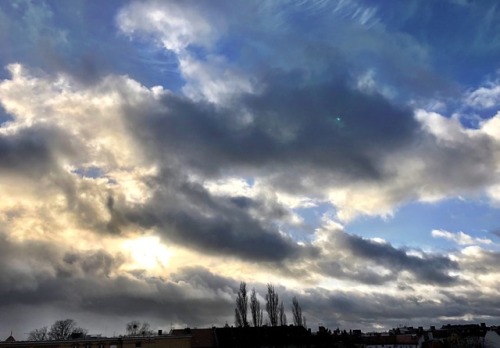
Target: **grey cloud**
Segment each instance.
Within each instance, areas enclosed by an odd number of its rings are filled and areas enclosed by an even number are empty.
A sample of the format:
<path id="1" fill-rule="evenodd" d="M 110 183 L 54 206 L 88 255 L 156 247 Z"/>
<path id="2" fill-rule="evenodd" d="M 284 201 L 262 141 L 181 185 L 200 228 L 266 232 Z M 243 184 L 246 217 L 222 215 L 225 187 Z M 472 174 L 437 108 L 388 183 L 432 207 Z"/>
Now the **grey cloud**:
<path id="1" fill-rule="evenodd" d="M 212 196 L 200 185 L 175 178 L 175 172 L 170 171 L 161 178 L 154 178 L 150 183 L 155 192 L 154 196 L 144 205 L 130 209 L 122 207 L 124 215 L 128 221 L 146 228 L 155 227 L 165 238 L 197 250 L 217 255 L 224 254 L 254 261 L 267 261 L 278 262 L 288 258 L 295 258 L 303 255 L 314 254 L 315 250 L 310 246 L 302 247 L 295 243 L 291 238 L 280 235 L 276 226 L 271 223 L 262 222 L 252 217 L 246 208 L 235 204 L 230 198 Z"/>
<path id="2" fill-rule="evenodd" d="M 494 184 L 496 179 L 493 174 L 495 169 L 495 163 L 494 154 L 497 146 L 493 140 L 485 135 L 477 136 L 473 139 L 453 144 L 446 146 L 442 146 L 437 139 L 422 135 L 421 145 L 422 157 L 426 164 L 426 173 L 428 173 L 428 179 L 425 183 L 426 189 L 432 192 L 452 192 L 458 189 L 463 192 L 470 192 Z"/>
<path id="3" fill-rule="evenodd" d="M 62 184 L 65 178 L 65 171 L 61 166 L 61 162 L 66 161 L 78 161 L 83 158 L 85 151 L 81 146 L 80 140 L 71 135 L 64 130 L 56 126 L 40 125 L 34 125 L 28 128 L 22 128 L 15 132 L 0 135 L 0 174 L 11 175 L 33 179 L 47 178 L 49 181 L 56 182 L 61 179 L 58 184 Z"/>
<path id="4" fill-rule="evenodd" d="M 228 196 L 227 198 L 229 202 L 230 202 L 240 209 L 248 211 L 253 211 L 258 215 L 261 220 L 267 220 L 284 219 L 290 216 L 290 211 L 285 207 L 282 204 L 278 203 L 276 197 L 271 197 L 262 195 L 255 198 L 251 198 L 244 196 Z"/>
<path id="5" fill-rule="evenodd" d="M 200 265 L 196 267 L 187 267 L 183 268 L 181 272 L 176 273 L 171 276 L 171 280 L 179 282 L 180 281 L 187 281 L 194 286 L 204 288 L 211 289 L 211 291 L 233 292 L 236 293 L 239 288 L 239 283 L 235 280 L 229 279 L 225 277 L 212 273 L 208 270 Z"/>
<path id="6" fill-rule="evenodd" d="M 4 315 L 0 321 L 0 325 L 8 325 L 9 313 L 26 313 L 24 307 L 39 304 L 57 309 L 63 309 L 68 313 L 84 318 L 96 313 L 104 317 L 111 315 L 119 321 L 121 317 L 128 320 L 140 317 L 152 322 L 164 324 L 171 321 L 182 324 L 208 326 L 214 323 L 221 325 L 232 316 L 233 300 L 228 301 L 224 293 L 232 298 L 238 285 L 236 281 L 215 275 L 203 268 L 180 270 L 168 280 L 145 276 L 137 277 L 131 274 L 116 276 L 116 271 L 122 261 L 101 250 L 86 252 L 58 252 L 56 248 L 45 242 L 14 243 L 2 238 L 1 250 L 0 307 Z M 13 254 L 24 255 L 24 262 L 30 264 L 29 271 L 30 283 L 26 285 L 23 279 L 24 275 L 17 271 L 18 265 L 4 261 L 11 259 Z M 58 318 L 39 317 L 39 320 L 45 320 L 45 325 Z M 5 279 L 8 274 L 12 275 L 12 279 Z M 32 328 L 23 327 L 24 332 Z M 94 330 L 100 326 L 94 323 Z"/>
<path id="7" fill-rule="evenodd" d="M 428 48 L 404 32 L 379 25 L 375 17 L 372 30 L 362 30 L 354 15 L 358 6 L 356 1 L 343 10 L 334 4 L 326 5 L 327 9 L 309 5 L 287 7 L 286 11 L 275 12 L 275 6 L 244 6 L 244 11 L 229 2 L 219 1 L 210 9 L 199 3 L 194 7 L 210 19 L 230 9 L 236 11 L 234 18 L 227 19 L 228 28 L 236 27 L 245 33 L 245 45 L 255 46 L 257 54 L 250 52 L 233 57 L 246 75 L 251 76 L 258 93 L 236 96 L 224 108 L 171 95 L 163 97 L 163 111 L 154 112 L 135 109 L 126 110 L 130 128 L 144 146 L 145 156 L 211 178 L 227 173 L 258 177 L 266 185 L 292 193 L 322 196 L 326 188 L 346 186 L 353 190 L 359 182 L 378 185 L 388 207 L 424 197 L 428 194 L 456 195 L 474 192 L 493 182 L 492 143 L 484 138 L 470 145 L 446 148 L 424 135 L 409 108 L 396 104 L 401 100 L 412 100 L 440 95 L 457 95 L 457 86 L 432 69 Z M 385 79 L 380 86 L 398 86 L 394 93 L 405 96 L 389 100 L 373 91 L 364 94 L 356 88 L 357 80 L 369 67 Z M 385 160 L 403 153 L 425 164 L 421 178 L 414 178 L 401 167 L 387 169 Z M 288 25 L 287 17 L 303 11 L 305 6 L 309 17 L 320 11 L 331 11 L 325 22 L 306 30 Z M 259 25 L 232 22 L 245 12 L 258 14 Z M 249 113 L 253 119 L 247 123 L 240 121 Z M 230 47 L 236 52 L 246 52 L 245 47 Z M 219 42 L 223 48 L 227 37 L 222 34 Z M 356 42 L 344 38 L 355 32 Z M 370 62 L 360 61 L 358 56 L 370 57 Z M 343 26 L 331 20 L 331 16 L 338 17 Z M 267 64 L 255 64 L 254 59 L 263 59 Z M 345 21 L 345 11 L 351 14 Z M 270 30 L 271 39 L 265 37 Z"/>
<path id="8" fill-rule="evenodd" d="M 336 261 L 322 260 L 318 262 L 319 272 L 323 273 L 333 278 L 347 280 L 356 281 L 364 284 L 381 285 L 391 281 L 395 281 L 397 278 L 397 274 L 393 272 L 384 275 L 368 270 L 363 266 L 357 265 L 353 263 Z"/>
<path id="9" fill-rule="evenodd" d="M 444 256 L 425 253 L 420 257 L 409 255 L 405 249 L 398 249 L 389 244 L 383 244 L 374 242 L 355 235 L 348 234 L 342 231 L 331 232 L 329 239 L 324 245 L 323 257 L 317 263 L 318 271 L 342 279 L 350 279 L 369 284 L 383 284 L 390 281 L 396 281 L 402 271 L 411 272 L 420 283 L 433 284 L 443 286 L 450 286 L 456 284 L 461 279 L 449 275 L 449 271 L 455 271 L 459 270 L 459 264 Z M 368 268 L 371 266 L 382 266 L 390 272 L 386 274 L 378 274 Z"/>
<path id="10" fill-rule="evenodd" d="M 272 73 L 261 81 L 264 87 L 263 93 L 242 95 L 232 107 L 220 110 L 209 104 L 193 102 L 173 95 L 164 96 L 163 103 L 167 112 L 145 114 L 139 109 L 127 109 L 130 127 L 144 146 L 146 155 L 199 171 L 207 175 L 215 175 L 227 170 L 244 170 L 250 173 L 271 173 L 278 178 L 273 182 L 278 185 L 282 178 L 284 182 L 292 180 L 289 176 L 297 172 L 295 184 L 300 184 L 300 175 L 317 176 L 325 180 L 335 175 L 368 180 L 377 179 L 384 174 L 379 167 L 379 158 L 411 143 L 418 126 L 410 110 L 393 105 L 379 95 L 365 94 L 350 88 L 345 80 L 331 81 L 312 86 L 307 83 L 307 76 L 300 73 Z M 251 113 L 253 119 L 248 125 L 238 121 L 243 112 Z"/>
<path id="11" fill-rule="evenodd" d="M 106 225 L 106 230 L 111 233 L 115 234 L 119 234 L 123 226 L 127 225 L 127 220 L 123 212 L 115 208 L 115 199 L 111 194 L 107 199 L 106 206 L 108 211 L 111 216 L 109 220 Z"/>
<path id="12" fill-rule="evenodd" d="M 337 80 L 311 85 L 303 72 L 297 71 L 293 73 L 275 72 L 261 78 L 262 91 L 256 94 L 246 94 L 236 98 L 230 106 L 218 108 L 208 103 L 196 102 L 170 94 L 164 96 L 161 102 L 163 108 L 129 108 L 125 110 L 130 129 L 143 146 L 145 156 L 175 173 L 194 171 L 204 177 L 217 177 L 227 172 L 260 176 L 264 182 L 293 193 L 321 194 L 326 187 L 357 182 L 377 182 L 390 185 L 394 174 L 381 167 L 384 159 L 401 151 L 419 149 L 435 160 L 429 161 L 430 169 L 426 187 L 460 183 L 461 188 L 476 187 L 478 181 L 488 183 L 490 171 L 476 165 L 489 162 L 491 145 L 486 137 L 480 141 L 485 151 L 474 152 L 475 144 L 466 149 L 440 148 L 430 136 L 420 146 L 417 139 L 422 133 L 410 110 L 393 104 L 380 95 L 360 92 L 350 87 L 346 76 Z M 246 211 L 256 206 L 258 201 L 233 197 L 231 205 L 219 198 L 211 197 L 204 189 L 193 184 L 171 184 L 170 173 L 160 177 L 151 179 L 156 195 L 147 205 L 125 213 L 131 221 L 146 227 L 159 227 L 167 238 L 183 244 L 224 253 L 237 254 L 244 257 L 280 260 L 297 255 L 297 247 L 271 232 L 274 228 L 253 220 Z M 404 252 L 387 251 L 402 264 L 394 267 L 408 269 L 426 282 L 449 284 L 455 281 L 441 270 L 455 267 L 448 259 L 430 258 L 423 264 L 419 264 L 418 258 L 403 257 Z M 404 186 L 390 191 L 391 198 L 398 202 L 415 197 L 420 188 Z M 382 281 L 365 272 L 356 275 L 368 282 Z M 249 123 L 241 122 L 239 116 L 243 111 L 253 116 Z M 457 168 L 462 162 L 465 168 L 463 174 Z M 389 256 L 379 260 L 389 263 Z M 266 241 L 269 248 L 263 247 L 261 241 Z M 466 158 L 458 162 L 454 158 Z"/>
<path id="13" fill-rule="evenodd" d="M 424 254 L 423 258 L 408 255 L 404 249 L 395 249 L 392 245 L 376 243 L 362 238 L 358 236 L 344 234 L 342 239 L 337 241 L 341 242 L 341 246 L 349 249 L 355 256 L 359 257 L 382 264 L 391 269 L 399 270 L 403 269 L 414 273 L 421 282 L 434 284 L 447 285 L 455 283 L 457 279 L 447 274 L 450 270 L 457 270 L 458 266 L 456 262 L 450 260 L 448 257 Z"/>
<path id="14" fill-rule="evenodd" d="M 110 194 L 105 188 L 86 182 L 78 182 L 77 177 L 61 166 L 66 162 L 78 163 L 87 155 L 80 139 L 71 135 L 66 131 L 56 126 L 34 125 L 28 128 L 22 128 L 16 132 L 0 135 L 0 177 L 15 185 L 32 187 L 40 195 L 61 193 L 65 195 L 66 212 L 72 213 L 80 226 L 94 229 L 99 232 L 106 230 L 107 221 L 100 221 L 98 210 L 93 201 L 86 199 L 82 192 L 90 192 L 94 195 L 101 196 L 103 201 Z M 120 217 L 113 215 L 116 220 Z"/>
<path id="15" fill-rule="evenodd" d="M 441 301 L 434 301 L 432 296 L 426 298 L 401 291 L 396 295 L 392 295 L 375 291 L 370 294 L 341 291 L 328 291 L 319 288 L 309 290 L 300 298 L 305 314 L 311 321 L 311 316 L 321 318 L 323 324 L 333 329 L 338 327 L 350 329 L 359 328 L 370 331 L 374 329 L 376 325 L 384 324 L 387 328 L 396 327 L 403 323 L 418 326 L 440 325 L 446 323 L 458 321 L 460 319 L 452 319 L 468 315 L 477 315 L 477 322 L 484 314 L 492 317 L 491 324 L 499 317 L 499 312 L 494 305 L 498 298 L 484 297 L 474 300 L 475 296 L 459 296 L 437 291 L 436 295 Z M 439 317 L 449 317 L 445 322 Z"/>
<path id="16" fill-rule="evenodd" d="M 93 332 L 101 332 L 103 323 L 108 326 L 108 332 L 116 330 L 122 334 L 126 322 L 140 317 L 163 329 L 172 322 L 183 325 L 206 327 L 213 325 L 221 326 L 227 321 L 232 324 L 235 297 L 240 279 L 227 278 L 213 273 L 202 267 L 196 267 L 181 269 L 166 279 L 131 273 L 118 276 L 111 274 L 121 262 L 101 249 L 85 253 L 58 251 L 48 243 L 14 243 L 4 238 L 0 244 L 1 274 L 16 273 L 18 284 L 22 276 L 14 270 L 15 266 L 4 262 L 14 254 L 22 254 L 33 262 L 31 273 L 36 282 L 30 286 L 13 289 L 14 281 L 0 283 L 0 307 L 5 318 L 15 318 L 22 314 L 32 317 L 34 308 L 27 313 L 24 306 L 41 303 L 52 306 L 54 313 L 69 313 L 84 326 L 87 322 Z M 310 325 L 322 324 L 331 327 L 371 329 L 374 324 L 397 325 L 402 322 L 414 325 L 426 325 L 439 322 L 438 317 L 459 317 L 470 314 L 491 316 L 492 320 L 500 318 L 500 312 L 495 304 L 500 299 L 494 296 L 441 290 L 424 298 L 407 287 L 394 294 L 380 293 L 376 289 L 369 294 L 354 291 L 330 290 L 319 288 L 305 288 L 303 293 L 296 293 L 279 284 L 275 284 L 281 299 L 283 299 L 288 310 L 292 297 L 297 295 Z M 33 325 L 48 325 L 60 317 L 44 314 Z M 265 284 L 246 283 L 251 288 L 255 287 L 261 296 L 265 296 Z M 74 270 L 65 274 L 45 270 L 62 268 Z M 17 326 L 18 332 L 25 332 L 31 328 Z M 0 325 L 6 325 L 5 319 L 0 319 Z M 433 301 L 434 296 L 441 301 Z M 110 323 L 109 316 L 115 318 Z"/>
<path id="17" fill-rule="evenodd" d="M 102 250 L 98 250 L 98 251 L 86 253 L 78 252 L 70 252 L 66 253 L 63 259 L 63 268 L 58 272 L 64 272 L 67 274 L 71 272 L 76 268 L 82 271 L 83 275 L 93 275 L 108 276 L 124 262 L 116 257 L 114 257 Z"/>
<path id="18" fill-rule="evenodd" d="M 52 303 L 72 297 L 79 292 L 70 291 L 67 287 L 72 285 L 75 279 L 85 279 L 91 282 L 98 278 L 109 278 L 110 274 L 115 273 L 124 260 L 120 256 L 114 257 L 102 249 L 87 252 L 65 251 L 52 243 L 39 241 L 27 241 L 17 242 L 9 240 L 5 234 L 0 233 L 0 295 L 2 305 L 15 303 L 19 304 Z"/>
<path id="19" fill-rule="evenodd" d="M 266 79 L 266 91 L 261 95 L 248 95 L 244 104 L 255 116 L 255 131 L 271 138 L 272 142 L 263 146 L 261 152 L 274 163 L 281 163 L 287 166 L 302 168 L 306 167 L 313 177 L 315 172 L 336 173 L 349 176 L 350 180 L 363 179 L 380 179 L 384 174 L 379 166 L 380 158 L 411 143 L 416 131 L 417 125 L 410 110 L 393 105 L 381 96 L 361 93 L 348 87 L 345 80 L 331 81 L 314 85 L 302 84 L 303 76 L 291 74 L 276 74 Z M 322 175 L 322 180 L 327 179 L 328 175 Z M 280 173 L 280 167 L 275 169 Z M 273 182 L 279 184 L 279 179 Z"/>
<path id="20" fill-rule="evenodd" d="M 231 203 L 235 204 L 237 207 L 242 208 L 248 208 L 254 205 L 254 200 L 253 200 L 250 198 L 243 196 L 238 196 L 236 197 L 232 197 L 229 199 Z"/>
<path id="21" fill-rule="evenodd" d="M 59 254 L 58 249 L 53 245 L 47 243 L 32 241 L 27 241 L 23 243 L 15 243 L 10 241 L 5 234 L 0 232 L 0 295 L 0 301 L 7 303 L 5 293 L 12 293 L 14 294 L 27 288 L 32 289 L 36 288 L 38 280 L 48 278 L 52 275 L 52 269 L 51 264 L 56 261 Z M 18 266 L 22 265 L 22 272 L 16 269 L 16 263 Z M 25 256 L 19 260 L 19 255 Z"/>
<path id="22" fill-rule="evenodd" d="M 473 257 L 469 257 L 466 255 L 459 255 L 459 261 L 463 269 L 469 271 L 474 274 L 487 274 L 491 273 L 494 274 L 500 272 L 500 252 L 496 251 L 489 250 L 479 249 Z"/>
<path id="23" fill-rule="evenodd" d="M 66 198 L 67 211 L 73 213 L 80 227 L 90 228 L 96 232 L 107 231 L 118 234 L 121 228 L 129 222 L 137 223 L 144 227 L 158 227 L 165 237 L 179 243 L 215 254 L 221 253 L 254 260 L 277 261 L 313 252 L 312 247 L 300 247 L 292 239 L 281 236 L 273 222 L 265 222 L 264 217 L 280 219 L 289 213 L 284 208 L 271 200 L 255 199 L 242 205 L 242 198 L 212 197 L 201 185 L 187 182 L 178 169 L 166 171 L 164 175 L 156 178 L 150 178 L 148 183 L 155 192 L 155 196 L 143 206 L 129 206 L 123 203 L 123 197 L 115 196 L 111 190 L 91 185 L 84 181 L 79 183 L 76 176 L 68 173 L 59 166 L 62 158 L 77 160 L 81 154 L 76 149 L 78 139 L 74 139 L 58 128 L 31 127 L 13 135 L 0 137 L 0 169 L 14 175 L 18 173 L 30 175 L 30 179 L 44 178 L 44 190 L 50 189 L 56 192 L 63 192 Z M 92 197 L 101 198 L 102 205 L 106 207 L 111 216 L 110 221 L 101 221 L 99 209 L 92 200 L 88 201 L 79 193 L 92 190 Z M 120 200 L 121 207 L 116 205 L 115 200 Z M 252 214 L 260 215 L 257 219 Z"/>
<path id="24" fill-rule="evenodd" d="M 52 147 L 48 139 L 59 138 L 56 132 L 53 132 L 48 129 L 26 129 L 15 135 L 0 135 L 0 169 L 4 172 L 16 173 L 16 175 L 32 175 L 36 176 L 45 175 L 54 164 L 54 157 L 51 149 Z"/>

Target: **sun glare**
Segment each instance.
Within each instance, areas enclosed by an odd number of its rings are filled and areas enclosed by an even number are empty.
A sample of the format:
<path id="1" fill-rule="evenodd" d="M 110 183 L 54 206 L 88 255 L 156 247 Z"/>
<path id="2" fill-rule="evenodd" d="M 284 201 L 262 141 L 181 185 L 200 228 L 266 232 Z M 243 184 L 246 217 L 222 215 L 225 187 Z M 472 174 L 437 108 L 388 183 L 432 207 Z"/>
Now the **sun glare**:
<path id="1" fill-rule="evenodd" d="M 125 241 L 123 244 L 123 249 L 127 252 L 130 257 L 130 266 L 133 268 L 139 268 L 149 270 L 161 269 L 167 266 L 172 255 L 172 251 L 161 243 L 160 238 L 156 236 L 146 236 Z"/>

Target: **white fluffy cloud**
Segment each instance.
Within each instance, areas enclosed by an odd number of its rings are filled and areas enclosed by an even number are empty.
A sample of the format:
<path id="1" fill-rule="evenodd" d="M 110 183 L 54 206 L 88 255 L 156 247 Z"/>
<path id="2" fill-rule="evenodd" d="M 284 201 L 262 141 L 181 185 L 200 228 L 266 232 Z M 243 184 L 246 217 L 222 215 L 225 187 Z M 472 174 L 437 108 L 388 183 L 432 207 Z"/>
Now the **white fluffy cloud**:
<path id="1" fill-rule="evenodd" d="M 466 101 L 467 105 L 477 108 L 497 108 L 500 104 L 500 80 L 496 80 L 485 85 L 487 86 L 480 87 L 468 93 L 466 97 Z"/>
<path id="2" fill-rule="evenodd" d="M 232 95 L 252 91 L 253 87 L 250 79 L 234 67 L 230 67 L 225 58 L 211 52 L 205 59 L 201 59 L 191 52 L 191 46 L 204 47 L 209 53 L 221 33 L 224 21 L 220 18 L 214 21 L 203 15 L 203 9 L 185 6 L 171 2 L 147 2 L 145 3 L 132 3 L 121 10 L 117 17 L 118 25 L 121 31 L 133 38 L 148 36 L 168 50 L 173 52 L 177 55 L 180 71 L 187 84 L 182 89 L 188 97 L 198 100 L 205 99 L 210 102 L 217 103 L 226 102 Z"/>
<path id="3" fill-rule="evenodd" d="M 442 238 L 456 243 L 460 245 L 466 245 L 487 244 L 485 245 L 493 244 L 492 240 L 484 238 L 475 238 L 461 231 L 456 233 L 451 232 L 443 230 L 432 230 L 431 235 L 435 238 Z"/>
<path id="4" fill-rule="evenodd" d="M 434 201 L 451 197 L 487 194 L 497 201 L 497 179 L 495 174 L 498 169 L 498 133 L 495 126 L 498 122 L 498 116 L 482 123 L 478 130 L 467 129 L 460 122 L 458 116 L 446 117 L 438 113 L 421 109 L 415 111 L 414 116 L 421 129 L 413 144 L 385 152 L 370 153 L 372 149 L 367 149 L 365 156 L 377 157 L 377 165 L 381 178 L 377 180 L 346 182 L 334 174 L 330 174 L 328 179 L 321 175 L 319 180 L 310 172 L 301 173 L 304 177 L 295 179 L 298 185 L 307 185 L 307 192 L 296 195 L 296 200 L 315 200 L 331 202 L 336 208 L 340 219 L 346 222 L 362 214 L 390 216 L 398 206 L 414 200 L 425 201 Z M 120 29 L 134 38 L 149 35 L 155 40 L 162 43 L 163 47 L 176 53 L 181 73 L 186 82 L 182 89 L 185 95 L 195 101 L 204 100 L 220 105 L 237 102 L 239 97 L 246 93 L 262 94 L 266 92 L 255 78 L 250 79 L 247 72 L 239 71 L 226 60 L 216 49 L 217 41 L 224 35 L 221 27 L 216 25 L 214 10 L 203 14 L 202 7 L 195 6 L 191 7 L 175 3 L 148 2 L 131 4 L 121 11 L 117 19 Z M 341 17 L 350 16 L 363 25 L 378 25 L 377 12 L 374 8 L 358 11 L 356 2 L 347 2 L 331 10 Z M 479 107 L 493 107 L 497 88 L 492 85 L 472 91 L 466 98 L 465 103 Z M 389 84 L 373 80 L 374 69 L 369 74 L 363 73 L 358 77 L 358 88 L 368 95 L 377 94 L 377 90 L 387 90 Z M 240 111 L 233 116 L 244 127 L 253 124 L 258 111 L 243 105 L 233 104 Z M 283 141 L 290 141 L 297 137 L 293 130 L 293 122 L 286 125 L 274 125 L 269 121 L 270 129 L 275 136 L 283 134 Z M 269 177 L 261 172 L 261 185 L 268 185 L 283 196 L 291 194 L 288 189 L 282 191 L 273 176 Z M 397 39 L 403 41 L 409 51 L 422 49 L 406 37 L 402 36 Z M 207 55 L 192 54 L 189 45 L 203 45 Z M 320 180 L 324 186 L 319 192 L 313 187 Z M 374 31 L 383 36 L 387 34 L 382 27 Z M 426 52 L 421 53 L 420 60 L 426 61 Z M 266 13 L 267 7 L 259 9 Z M 285 113 L 295 110 L 280 110 Z M 237 175 L 234 180 L 242 179 Z M 279 18 L 273 18 L 279 24 Z"/>
<path id="5" fill-rule="evenodd" d="M 118 26 L 125 33 L 129 35 L 149 35 L 166 49 L 171 50 L 177 53 L 183 53 L 189 45 L 193 45 L 206 46 L 213 42 L 216 31 L 212 23 L 210 23 L 195 8 L 181 5 L 174 2 L 151 1 L 149 2 L 135 2 L 130 4 L 121 10 L 117 17 Z"/>

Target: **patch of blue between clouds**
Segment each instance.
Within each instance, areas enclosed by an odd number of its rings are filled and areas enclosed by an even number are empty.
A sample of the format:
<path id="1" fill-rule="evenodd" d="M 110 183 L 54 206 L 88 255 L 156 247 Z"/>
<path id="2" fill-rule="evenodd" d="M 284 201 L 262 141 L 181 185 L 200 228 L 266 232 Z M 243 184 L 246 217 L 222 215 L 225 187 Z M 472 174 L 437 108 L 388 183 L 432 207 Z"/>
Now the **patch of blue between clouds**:
<path id="1" fill-rule="evenodd" d="M 252 187 L 255 185 L 255 178 L 253 177 L 248 177 L 244 178 L 244 179 L 249 187 L 251 188 Z"/>
<path id="2" fill-rule="evenodd" d="M 91 167 L 86 167 L 78 168 L 72 171 L 74 173 L 82 177 L 93 178 L 93 179 L 97 178 L 101 178 L 105 176 L 105 175 L 104 171 L 100 168 L 95 166 L 89 166 Z"/>
<path id="3" fill-rule="evenodd" d="M 186 83 L 179 70 L 179 64 L 178 59 L 175 53 L 158 46 L 148 41 L 134 40 L 130 43 L 135 47 L 134 55 L 127 60 L 128 75 L 141 81 L 146 87 L 150 87 L 160 85 L 173 92 L 179 92 Z"/>
<path id="4" fill-rule="evenodd" d="M 475 238 L 486 238 L 498 242 L 499 238 L 494 232 L 500 230 L 500 221 L 498 217 L 500 213 L 500 209 L 494 207 L 485 200 L 468 201 L 454 198 L 435 203 L 410 203 L 397 210 L 393 217 L 384 218 L 380 217 L 359 217 L 345 226 L 346 232 L 358 235 L 367 238 L 382 238 L 397 247 L 406 246 L 412 248 L 418 248 L 424 245 L 437 249 L 448 249 L 455 246 L 450 241 L 440 238 L 434 238 L 430 235 L 432 230 L 439 229 L 454 233 L 463 232 Z"/>
<path id="5" fill-rule="evenodd" d="M 477 108 L 466 106 L 459 112 L 461 116 L 460 121 L 463 126 L 467 128 L 477 129 L 480 128 L 482 122 L 483 122 L 494 117 L 498 111 L 498 107 L 497 106 L 486 108 Z"/>
<path id="6" fill-rule="evenodd" d="M 4 122 L 12 121 L 14 119 L 11 115 L 7 113 L 5 109 L 0 105 L 0 128 Z"/>
<path id="7" fill-rule="evenodd" d="M 295 240 L 300 241 L 304 241 L 311 242 L 314 234 L 314 231 L 322 225 L 322 218 L 326 215 L 333 217 L 335 216 L 336 212 L 335 208 L 329 203 L 317 203 L 316 205 L 309 207 L 302 207 L 293 209 L 294 212 L 302 218 L 304 222 L 302 226 L 298 227 L 289 227 L 288 232 Z"/>

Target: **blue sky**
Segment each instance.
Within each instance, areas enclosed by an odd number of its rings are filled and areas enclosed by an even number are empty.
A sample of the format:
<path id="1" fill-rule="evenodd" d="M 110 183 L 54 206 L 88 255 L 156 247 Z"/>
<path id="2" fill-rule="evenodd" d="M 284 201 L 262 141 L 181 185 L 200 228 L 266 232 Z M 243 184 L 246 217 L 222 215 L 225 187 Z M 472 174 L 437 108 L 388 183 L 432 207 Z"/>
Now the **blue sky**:
<path id="1" fill-rule="evenodd" d="M 0 2 L 0 192 L 0 298 L 0 336 L 13 330 L 20 339 L 24 333 L 69 315 L 96 334 L 106 324 L 109 332 L 124 332 L 125 323 L 134 319 L 149 321 L 155 328 L 222 325 L 233 322 L 234 302 L 240 280 L 255 288 L 264 303 L 266 283 L 274 283 L 287 307 L 297 295 L 312 328 L 321 323 L 333 328 L 389 329 L 405 322 L 417 326 L 471 321 L 499 324 L 500 235 L 500 38 L 499 5 L 494 1 L 365 1 L 361 0 L 311 1 L 25 1 Z"/>

